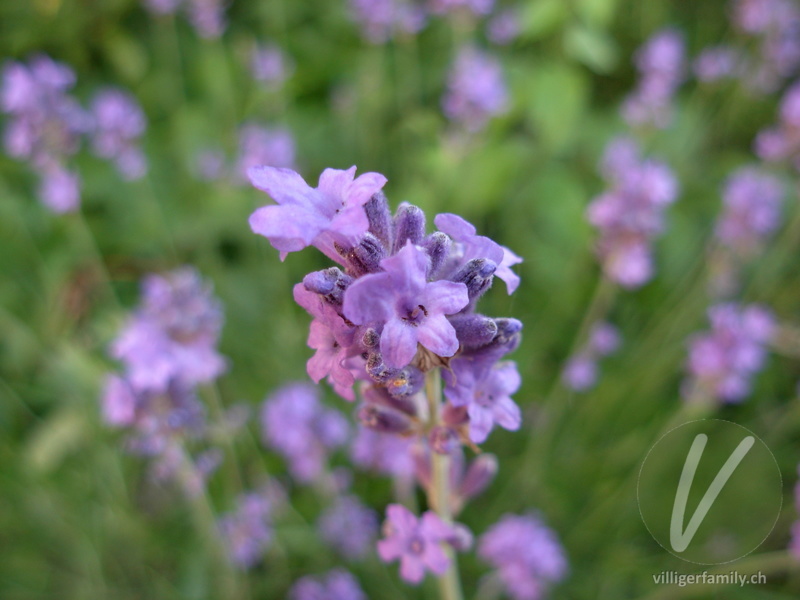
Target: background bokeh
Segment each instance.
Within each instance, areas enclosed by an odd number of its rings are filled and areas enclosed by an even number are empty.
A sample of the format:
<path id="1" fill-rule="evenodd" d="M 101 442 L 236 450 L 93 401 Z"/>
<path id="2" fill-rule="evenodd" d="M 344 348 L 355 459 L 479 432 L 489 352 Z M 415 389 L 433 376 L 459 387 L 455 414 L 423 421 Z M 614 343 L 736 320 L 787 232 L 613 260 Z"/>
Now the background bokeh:
<path id="1" fill-rule="evenodd" d="M 326 258 L 312 252 L 291 255 L 283 264 L 264 238 L 251 234 L 246 218 L 269 199 L 241 181 L 198 178 L 197 155 L 209 147 L 234 155 L 239 127 L 246 121 L 289 127 L 296 140 L 298 170 L 311 182 L 328 166 L 385 173 L 390 204 L 409 200 L 429 213 L 457 212 L 526 260 L 516 268 L 523 282 L 513 297 L 497 286 L 482 300 L 483 313 L 522 319 L 526 335 L 515 357 L 524 381 L 516 398 L 525 413 L 521 432 L 496 432 L 485 446 L 501 460 L 498 479 L 460 518 L 479 534 L 506 512 L 538 511 L 559 535 L 570 561 L 570 576 L 552 591 L 552 598 L 795 598 L 800 591 L 797 565 L 784 554 L 796 515 L 792 496 L 800 445 L 799 360 L 790 348 L 772 353 L 748 400 L 715 412 L 757 432 L 774 452 L 784 477 L 784 509 L 773 533 L 749 561 L 769 574 L 768 586 L 669 589 L 653 585 L 652 575 L 665 570 L 697 571 L 658 547 L 639 518 L 635 489 L 638 467 L 655 439 L 684 411 L 680 393 L 690 333 L 706 329 L 708 244 L 720 206 L 720 186 L 733 168 L 753 162 L 752 142 L 758 130 L 774 122 L 780 93 L 755 95 L 732 83 L 706 87 L 689 80 L 678 93 L 674 123 L 664 130 L 645 132 L 644 147 L 674 168 L 682 192 L 668 212 L 666 233 L 655 244 L 657 277 L 642 289 L 600 297 L 625 340 L 619 353 L 603 362 L 599 385 L 584 395 L 571 393 L 560 384 L 561 370 L 579 339 L 601 279 L 585 208 L 605 187 L 596 167 L 606 142 L 626 129 L 618 107 L 637 79 L 631 55 L 654 31 L 669 24 L 684 31 L 689 55 L 734 38 L 725 1 L 535 0 L 520 3 L 521 35 L 510 45 L 492 49 L 501 60 L 510 92 L 510 109 L 475 136 L 460 135 L 442 114 L 441 99 L 457 45 L 472 37 L 484 44 L 481 29 L 456 19 L 434 19 L 421 33 L 375 44 L 363 39 L 343 0 L 232 2 L 227 9 L 228 28 L 219 39 L 202 39 L 181 16 L 154 17 L 133 0 L 33 0 L 0 2 L 0 57 L 22 60 L 39 51 L 72 66 L 78 75 L 74 95 L 83 101 L 102 85 L 122 86 L 139 100 L 149 121 L 143 144 L 150 170 L 143 180 L 125 183 L 110 165 L 83 151 L 73 161 L 83 180 L 81 211 L 55 216 L 36 201 L 36 180 L 25 163 L 0 155 L 0 599 L 283 598 L 294 579 L 341 563 L 308 528 L 321 508 L 314 491 L 297 486 L 292 492 L 293 517 L 276 523 L 276 542 L 261 565 L 245 574 L 224 564 L 208 535 L 210 515 L 229 510 L 246 484 L 264 473 L 284 476 L 282 459 L 260 447 L 256 422 L 225 446 L 225 465 L 210 479 L 207 510 L 147 480 L 145 462 L 122 451 L 121 435 L 101 423 L 98 397 L 103 377 L 113 366 L 106 349 L 137 300 L 141 276 L 192 263 L 211 281 L 226 310 L 221 349 L 231 369 L 203 397 L 212 415 L 239 402 L 256 408 L 266 394 L 288 380 L 305 380 L 307 316 L 292 300 L 291 288 L 308 271 L 329 266 Z M 791 169 L 775 169 L 788 183 L 783 226 L 763 254 L 743 273 L 742 301 L 766 303 L 786 328 L 800 319 L 800 213 Z M 412 589 L 398 580 L 395 568 L 372 558 L 351 566 L 371 599 L 435 598 L 433 585 Z M 255 42 L 277 43 L 295 64 L 288 81 L 274 88 L 254 82 L 246 63 Z M 357 472 L 353 486 L 368 503 L 382 511 L 393 493 L 387 479 Z M 468 553 L 461 559 L 465 588 L 474 591 L 487 566 Z M 326 389 L 326 402 L 350 415 L 352 407 Z"/>

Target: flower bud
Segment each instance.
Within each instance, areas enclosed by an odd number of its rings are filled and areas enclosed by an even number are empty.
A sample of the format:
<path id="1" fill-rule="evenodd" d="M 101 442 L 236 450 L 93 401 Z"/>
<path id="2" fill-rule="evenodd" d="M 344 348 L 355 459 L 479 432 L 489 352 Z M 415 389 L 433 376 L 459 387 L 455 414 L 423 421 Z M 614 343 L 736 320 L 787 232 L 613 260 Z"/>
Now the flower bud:
<path id="1" fill-rule="evenodd" d="M 446 455 L 451 453 L 460 446 L 458 434 L 451 428 L 443 426 L 436 426 L 431 431 L 429 435 L 429 442 L 433 451 L 437 453 Z"/>
<path id="2" fill-rule="evenodd" d="M 366 233 L 357 246 L 356 246 L 347 254 L 350 270 L 357 276 L 377 272 L 381 270 L 380 263 L 386 255 L 386 251 L 379 239 L 370 233 Z"/>
<path id="3" fill-rule="evenodd" d="M 387 199 L 384 193 L 379 191 L 371 197 L 371 198 L 364 206 L 369 224 L 369 232 L 377 238 L 387 251 L 392 247 L 392 218 Z"/>
<path id="4" fill-rule="evenodd" d="M 384 433 L 401 434 L 407 433 L 411 431 L 413 424 L 409 418 L 401 413 L 376 404 L 365 404 L 359 410 L 357 416 L 358 420 L 365 426 L 373 430 Z"/>
<path id="5" fill-rule="evenodd" d="M 474 537 L 470 529 L 461 523 L 453 523 L 452 528 L 453 532 L 445 541 L 455 550 L 459 552 L 464 552 L 469 550 L 473 544 Z"/>
<path id="6" fill-rule="evenodd" d="M 303 278 L 303 286 L 309 291 L 322 295 L 329 302 L 334 305 L 339 306 L 342 304 L 344 293 L 346 289 L 353 280 L 352 277 L 346 274 L 336 267 L 332 267 L 327 269 L 310 273 Z"/>
<path id="7" fill-rule="evenodd" d="M 397 252 L 405 246 L 407 241 L 411 241 L 414 244 L 421 244 L 425 233 L 425 216 L 423 211 L 417 207 L 407 203 L 402 203 L 398 209 L 394 221 L 394 238 L 393 253 Z"/>
<path id="8" fill-rule="evenodd" d="M 472 259 L 460 269 L 452 278 L 453 281 L 466 284 L 469 298 L 471 304 L 487 291 L 491 286 L 497 266 L 493 261 L 484 258 Z"/>
<path id="9" fill-rule="evenodd" d="M 458 492 L 461 497 L 465 499 L 473 498 L 483 492 L 494 479 L 498 470 L 498 462 L 495 456 L 491 454 L 481 454 L 473 460 L 460 484 Z"/>
<path id="10" fill-rule="evenodd" d="M 443 266 L 449 255 L 452 245 L 452 240 L 446 234 L 437 231 L 423 239 L 421 246 L 425 249 L 431 260 L 428 275 L 429 278 L 435 278 L 439 269 Z"/>
<path id="11" fill-rule="evenodd" d="M 451 317 L 450 321 L 454 328 L 459 341 L 462 346 L 473 348 L 483 346 L 489 343 L 496 337 L 498 330 L 497 324 L 494 319 L 480 315 L 471 313 L 469 314 L 461 314 Z"/>

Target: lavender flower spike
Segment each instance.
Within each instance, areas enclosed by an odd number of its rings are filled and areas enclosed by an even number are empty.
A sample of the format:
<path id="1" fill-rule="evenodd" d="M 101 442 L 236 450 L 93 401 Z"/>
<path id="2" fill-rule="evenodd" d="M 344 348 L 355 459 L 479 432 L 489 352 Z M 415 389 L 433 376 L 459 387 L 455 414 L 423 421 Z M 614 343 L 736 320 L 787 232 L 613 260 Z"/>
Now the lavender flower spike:
<path id="1" fill-rule="evenodd" d="M 378 542 L 378 554 L 385 563 L 400 559 L 400 574 L 403 579 L 412 584 L 421 583 L 427 569 L 437 575 L 442 575 L 449 566 L 449 560 L 441 545 L 454 536 L 454 528 L 444 523 L 433 511 L 426 511 L 419 520 L 404 506 L 397 504 L 387 506 L 387 519 L 384 525 L 384 533 L 386 537 Z"/>
<path id="2" fill-rule="evenodd" d="M 454 355 L 459 345 L 455 330 L 445 316 L 457 313 L 469 303 L 466 284 L 447 281 L 426 282 L 429 259 L 423 250 L 409 242 L 401 251 L 381 262 L 385 272 L 367 275 L 355 281 L 346 291 L 343 308 L 345 316 L 355 324 L 374 324 L 383 325 L 380 342 L 380 349 L 388 367 L 401 368 L 409 364 L 416 354 L 418 342 L 438 356 L 449 357 Z"/>
<path id="3" fill-rule="evenodd" d="M 289 169 L 262 166 L 249 169 L 248 174 L 252 185 L 270 195 L 279 204 L 260 208 L 251 215 L 249 222 L 253 231 L 269 239 L 270 243 L 281 252 L 281 261 L 290 252 L 314 245 L 330 258 L 340 262 L 341 258 L 335 248 L 335 242 L 345 247 L 352 247 L 359 236 L 368 230 L 369 225 L 363 205 L 386 184 L 386 177 L 377 173 L 366 173 L 354 179 L 356 167 L 345 170 L 327 169 L 321 174 L 317 188 L 311 188 L 298 173 Z"/>
<path id="4" fill-rule="evenodd" d="M 498 577 L 514 600 L 538 600 L 544 597 L 548 587 L 562 579 L 567 571 L 567 562 L 562 548 L 554 533 L 535 515 L 505 515 L 500 521 L 489 529 L 479 540 L 478 552 L 481 557 L 496 568 Z"/>
<path id="5" fill-rule="evenodd" d="M 290 590 L 289 600 L 367 600 L 356 579 L 351 573 L 342 569 L 334 569 L 322 577 L 316 577 L 306 576 L 297 581 Z"/>

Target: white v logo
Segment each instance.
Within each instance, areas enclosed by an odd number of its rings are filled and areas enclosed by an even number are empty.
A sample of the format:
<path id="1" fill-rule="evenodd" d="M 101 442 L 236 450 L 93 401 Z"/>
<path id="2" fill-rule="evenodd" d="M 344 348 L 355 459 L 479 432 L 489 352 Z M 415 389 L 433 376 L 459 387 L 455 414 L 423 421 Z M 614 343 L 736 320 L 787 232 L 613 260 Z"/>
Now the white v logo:
<path id="1" fill-rule="evenodd" d="M 688 497 L 697 468 L 709 436 L 699 433 L 695 438 L 686 459 L 676 493 L 670 527 L 670 542 L 675 552 L 682 552 L 687 548 L 715 500 L 730 477 L 754 444 L 755 440 L 754 436 L 748 436 L 742 440 L 725 463 L 714 479 L 699 503 L 684 532 L 682 530 Z"/>

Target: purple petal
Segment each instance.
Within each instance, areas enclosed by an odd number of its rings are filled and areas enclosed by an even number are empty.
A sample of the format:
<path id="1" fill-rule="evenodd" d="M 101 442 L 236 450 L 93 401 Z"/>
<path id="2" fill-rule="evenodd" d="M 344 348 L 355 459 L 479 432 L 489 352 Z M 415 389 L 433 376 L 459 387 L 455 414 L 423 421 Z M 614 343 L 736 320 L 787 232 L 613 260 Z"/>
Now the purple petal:
<path id="1" fill-rule="evenodd" d="M 422 332 L 422 327 L 416 328 L 400 319 L 395 317 L 388 320 L 381 335 L 380 347 L 385 363 L 389 366 L 395 368 L 402 368 L 409 364 L 416 354 L 418 337 Z M 456 335 L 453 330 L 453 338 Z"/>
<path id="2" fill-rule="evenodd" d="M 505 429 L 512 431 L 518 430 L 521 425 L 521 413 L 519 408 L 510 397 L 504 396 L 496 399 L 492 411 L 492 415 L 494 420 L 497 424 Z"/>
<path id="3" fill-rule="evenodd" d="M 472 402 L 468 408 L 468 412 L 470 419 L 470 439 L 475 443 L 481 443 L 485 441 L 493 426 L 493 422 L 491 410 Z"/>
<path id="4" fill-rule="evenodd" d="M 464 283 L 459 283 L 448 281 L 437 281 L 428 284 L 420 298 L 420 302 L 424 305 L 429 312 L 447 315 L 454 314 L 463 309 L 469 302 L 467 287 Z"/>
<path id="5" fill-rule="evenodd" d="M 361 277 L 350 285 L 345 292 L 343 304 L 344 315 L 354 324 L 364 324 L 388 321 L 394 314 L 393 299 L 390 294 L 391 282 L 387 273 L 376 273 Z"/>
<path id="6" fill-rule="evenodd" d="M 299 174 L 290 169 L 265 166 L 259 166 L 248 169 L 247 173 L 252 185 L 270 195 L 279 205 L 296 204 L 310 208 L 317 203 L 317 194 L 304 180 Z"/>
<path id="7" fill-rule="evenodd" d="M 275 248 L 283 252 L 288 252 L 300 250 L 308 246 L 326 224 L 319 215 L 299 206 L 291 205 L 280 206 L 270 205 L 258 209 L 249 217 L 249 223 L 253 232 L 266 237 Z"/>
<path id="8" fill-rule="evenodd" d="M 419 557 L 406 554 L 404 554 L 401 559 L 400 574 L 403 579 L 412 584 L 418 584 L 423 580 L 425 572 L 423 562 Z"/>
<path id="9" fill-rule="evenodd" d="M 429 259 L 424 251 L 410 242 L 394 255 L 381 261 L 381 265 L 391 277 L 392 286 L 397 296 L 410 298 L 422 291 L 426 284 L 426 277 Z"/>
<path id="10" fill-rule="evenodd" d="M 454 329 L 452 325 L 442 314 L 428 316 L 418 327 L 416 338 L 424 347 L 440 356 L 447 357 L 453 356 L 458 349 L 459 343 Z"/>
<path id="11" fill-rule="evenodd" d="M 352 182 L 347 192 L 347 202 L 348 206 L 363 206 L 374 194 L 382 189 L 387 182 L 387 178 L 379 173 L 369 172 L 361 175 Z"/>
<path id="12" fill-rule="evenodd" d="M 438 214 L 434 219 L 434 223 L 439 230 L 449 235 L 456 240 L 464 237 L 475 236 L 477 232 L 475 227 L 460 216 L 450 213 Z"/>

